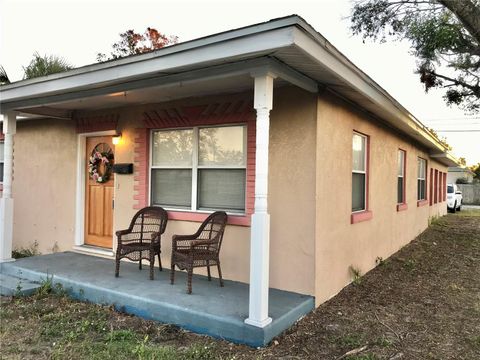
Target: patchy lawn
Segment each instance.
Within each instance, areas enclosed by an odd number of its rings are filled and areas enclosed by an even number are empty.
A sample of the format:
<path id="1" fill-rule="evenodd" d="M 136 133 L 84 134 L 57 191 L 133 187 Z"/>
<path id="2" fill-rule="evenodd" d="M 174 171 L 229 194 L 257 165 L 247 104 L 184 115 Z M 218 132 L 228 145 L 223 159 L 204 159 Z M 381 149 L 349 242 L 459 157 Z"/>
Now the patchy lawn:
<path id="1" fill-rule="evenodd" d="M 27 298 L 2 298 L 0 339 L 2 359 L 215 359 L 355 359 L 359 360 L 386 359 L 480 359 L 480 211 L 470 210 L 447 216 L 438 220 L 416 240 L 389 259 L 380 262 L 378 267 L 345 289 L 337 296 L 314 311 L 264 349 L 253 349 L 193 334 L 169 325 L 164 325 L 119 313 L 109 308 L 70 300 L 61 295 L 48 294 L 48 283 L 40 294 Z"/>

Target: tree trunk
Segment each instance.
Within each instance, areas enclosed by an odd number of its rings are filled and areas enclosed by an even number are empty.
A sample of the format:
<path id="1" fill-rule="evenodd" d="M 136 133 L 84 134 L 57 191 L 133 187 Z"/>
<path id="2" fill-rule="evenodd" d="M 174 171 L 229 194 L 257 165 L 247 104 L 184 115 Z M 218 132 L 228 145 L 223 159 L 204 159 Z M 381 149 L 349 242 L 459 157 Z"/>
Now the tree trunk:
<path id="1" fill-rule="evenodd" d="M 480 46 L 480 6 L 475 4 L 473 0 L 436 0 L 450 10 L 459 20 L 465 27 L 465 28 Z"/>

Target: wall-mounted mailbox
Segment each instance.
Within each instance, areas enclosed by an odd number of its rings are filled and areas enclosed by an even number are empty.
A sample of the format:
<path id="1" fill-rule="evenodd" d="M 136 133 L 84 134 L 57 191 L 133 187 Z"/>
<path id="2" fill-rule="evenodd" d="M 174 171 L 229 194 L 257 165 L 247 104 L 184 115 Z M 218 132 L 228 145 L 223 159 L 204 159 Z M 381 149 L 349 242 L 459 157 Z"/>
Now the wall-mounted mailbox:
<path id="1" fill-rule="evenodd" d="M 133 164 L 131 163 L 118 163 L 113 165 L 113 172 L 117 174 L 133 174 Z"/>

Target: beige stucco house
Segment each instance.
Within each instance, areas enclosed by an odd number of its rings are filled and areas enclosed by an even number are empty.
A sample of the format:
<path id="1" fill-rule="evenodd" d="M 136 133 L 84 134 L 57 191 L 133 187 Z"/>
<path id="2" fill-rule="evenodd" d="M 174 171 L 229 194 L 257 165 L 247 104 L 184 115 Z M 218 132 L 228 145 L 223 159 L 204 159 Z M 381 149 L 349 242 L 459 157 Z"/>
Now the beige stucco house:
<path id="1" fill-rule="evenodd" d="M 230 213 L 221 255 L 224 278 L 250 284 L 250 309 L 247 323 L 260 327 L 269 324 L 268 287 L 314 296 L 317 307 L 352 281 L 350 266 L 364 273 L 373 268 L 378 257 L 387 258 L 426 229 L 431 218 L 446 214 L 445 191 L 447 168 L 457 162 L 425 126 L 301 18 L 291 16 L 182 43 L 149 53 L 92 65 L 41 78 L 21 81 L 0 88 L 3 125 L 1 159 L 3 188 L 0 240 L 2 261 L 10 260 L 12 248 L 30 247 L 36 242 L 41 253 L 73 251 L 112 258 L 116 247 L 115 230 L 126 228 L 136 210 L 151 204 L 167 208 L 170 219 L 162 243 L 163 265 L 168 266 L 171 235 L 193 232 L 209 212 L 220 208 Z M 96 147 L 113 152 L 115 163 L 133 164 L 133 174 L 114 174 L 106 183 L 94 183 L 88 173 L 88 158 Z M 111 137 L 121 135 L 115 146 Z"/>

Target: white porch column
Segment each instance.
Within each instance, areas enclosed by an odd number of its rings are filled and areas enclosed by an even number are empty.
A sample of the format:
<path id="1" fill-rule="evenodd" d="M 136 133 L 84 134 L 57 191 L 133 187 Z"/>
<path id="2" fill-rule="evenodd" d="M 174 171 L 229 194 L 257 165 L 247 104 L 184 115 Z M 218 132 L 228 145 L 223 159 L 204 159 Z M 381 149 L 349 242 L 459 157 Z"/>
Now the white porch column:
<path id="1" fill-rule="evenodd" d="M 0 199 L 0 262 L 13 261 L 12 256 L 13 228 L 13 218 L 14 202 L 12 194 L 13 168 L 13 149 L 14 135 L 16 132 L 16 115 L 13 113 L 8 113 L 3 116 L 4 150 L 4 165 L 3 188 L 2 196 Z"/>
<path id="2" fill-rule="evenodd" d="M 269 115 L 273 102 L 273 84 L 274 76 L 268 72 L 260 75 L 255 75 L 254 90 L 254 107 L 257 113 L 256 122 L 256 150 L 255 185 L 255 206 L 251 221 L 250 268 L 249 309 L 249 316 L 244 323 L 259 327 L 264 327 L 271 323 L 272 319 L 268 315 L 269 289 L 269 253 L 270 231 L 270 216 L 268 212 L 268 172 L 269 138 Z"/>

